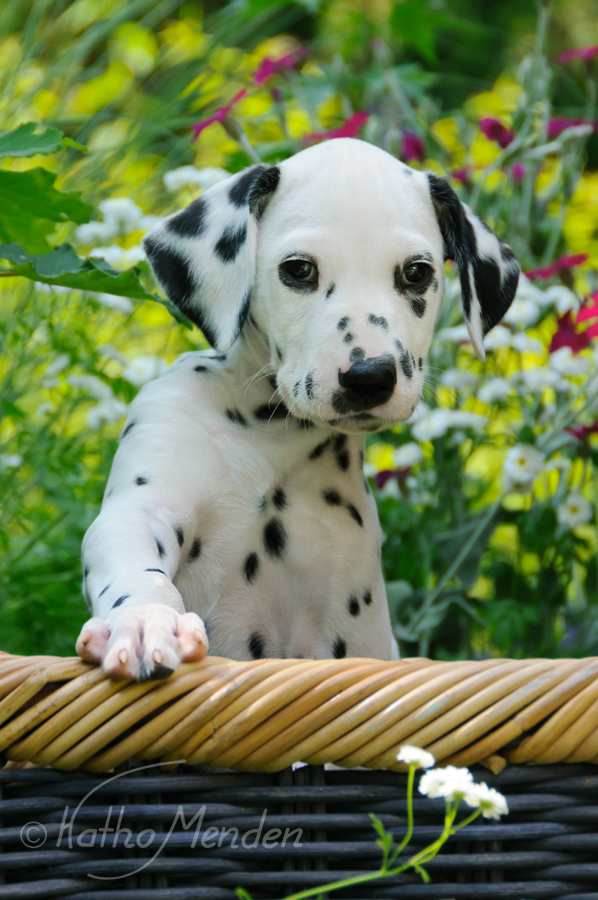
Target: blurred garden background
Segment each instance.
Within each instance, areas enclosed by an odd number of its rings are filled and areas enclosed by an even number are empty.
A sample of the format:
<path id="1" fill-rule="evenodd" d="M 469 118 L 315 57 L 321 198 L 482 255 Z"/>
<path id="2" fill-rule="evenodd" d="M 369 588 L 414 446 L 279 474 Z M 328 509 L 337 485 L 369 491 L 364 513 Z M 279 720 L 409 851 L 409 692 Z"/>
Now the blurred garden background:
<path id="1" fill-rule="evenodd" d="M 515 249 L 525 273 L 506 320 L 486 338 L 487 361 L 477 362 L 460 318 L 458 278 L 449 262 L 447 299 L 428 363 L 425 401 L 407 424 L 368 440 L 366 469 L 378 498 L 384 535 L 383 560 L 393 620 L 403 653 L 448 659 L 490 656 L 576 656 L 598 654 L 598 543 L 596 531 L 598 440 L 598 142 L 595 105 L 598 64 L 598 18 L 593 0 L 475 2 L 471 0 L 206 0 L 3 0 L 0 20 L 0 647 L 14 653 L 73 653 L 75 637 L 88 615 L 81 593 L 80 544 L 97 512 L 127 406 L 141 385 L 159 374 L 182 352 L 208 345 L 160 303 L 139 241 L 157 218 L 181 208 L 217 181 L 257 160 L 280 161 L 311 143 L 345 134 L 378 144 L 410 165 L 446 176 L 455 190 Z"/>

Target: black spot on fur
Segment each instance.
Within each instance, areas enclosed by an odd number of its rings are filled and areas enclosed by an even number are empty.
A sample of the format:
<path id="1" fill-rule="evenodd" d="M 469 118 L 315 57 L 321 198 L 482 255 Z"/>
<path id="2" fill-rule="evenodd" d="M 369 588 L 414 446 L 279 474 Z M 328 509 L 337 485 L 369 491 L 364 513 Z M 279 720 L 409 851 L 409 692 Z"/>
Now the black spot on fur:
<path id="1" fill-rule="evenodd" d="M 345 434 L 341 434 L 335 436 L 332 440 L 332 446 L 337 464 L 342 471 L 346 471 L 350 464 L 350 457 L 346 447 L 346 443 L 347 439 Z"/>
<path id="2" fill-rule="evenodd" d="M 323 497 L 326 502 L 330 505 L 335 506 L 340 506 L 342 502 L 340 495 L 335 489 L 331 489 L 323 492 Z"/>
<path id="3" fill-rule="evenodd" d="M 338 636 L 334 642 L 332 648 L 332 654 L 334 658 L 342 658 L 346 657 L 347 653 L 346 642 Z"/>
<path id="4" fill-rule="evenodd" d="M 140 476 L 136 477 L 135 482 L 138 485 L 145 485 L 148 483 L 148 479 L 144 477 Z"/>
<path id="5" fill-rule="evenodd" d="M 355 337 L 353 333 L 351 332 L 347 332 L 344 336 L 343 341 L 348 344 L 352 343 Z"/>
<path id="6" fill-rule="evenodd" d="M 279 346 L 277 344 L 276 347 L 276 352 L 278 357 L 281 362 L 283 361 L 283 355 L 281 350 Z"/>
<path id="7" fill-rule="evenodd" d="M 267 380 L 274 391 L 276 391 L 278 388 L 277 380 L 276 375 L 270 375 L 272 376 L 267 376 Z"/>
<path id="8" fill-rule="evenodd" d="M 157 238 L 148 237 L 144 239 L 143 245 L 156 277 L 168 297 L 202 332 L 211 345 L 217 344 L 217 334 L 215 329 L 192 299 L 195 293 L 200 290 L 200 286 L 194 277 L 186 259 L 183 255 L 170 248 L 164 247 Z"/>
<path id="9" fill-rule="evenodd" d="M 349 358 L 351 362 L 358 360 L 364 359 L 365 355 L 364 349 L 360 347 L 355 347 L 350 350 Z"/>
<path id="10" fill-rule="evenodd" d="M 298 419 L 298 424 L 300 428 L 306 430 L 315 427 L 315 423 L 311 420 L 307 419 Z"/>
<path id="11" fill-rule="evenodd" d="M 363 520 L 361 515 L 353 504 L 348 503 L 346 507 L 351 517 L 356 521 L 359 526 L 363 527 Z"/>
<path id="12" fill-rule="evenodd" d="M 226 409 L 225 412 L 226 415 L 233 423 L 238 424 L 244 427 L 247 427 L 247 422 L 243 415 L 237 410 Z"/>
<path id="13" fill-rule="evenodd" d="M 289 412 L 288 408 L 280 401 L 274 405 L 264 404 L 255 409 L 253 414 L 258 419 L 262 421 L 269 421 L 272 419 L 285 419 Z"/>
<path id="14" fill-rule="evenodd" d="M 265 495 L 263 495 L 259 503 L 259 509 L 262 513 L 266 510 L 267 506 L 267 499 Z"/>
<path id="15" fill-rule="evenodd" d="M 122 596 L 118 598 L 115 602 L 112 607 L 113 609 L 120 606 L 124 601 L 130 597 L 130 595 L 122 595 Z"/>
<path id="16" fill-rule="evenodd" d="M 110 587 L 110 584 L 107 584 L 98 595 L 98 599 L 102 597 Z"/>
<path id="17" fill-rule="evenodd" d="M 359 615 L 361 610 L 360 609 L 359 600 L 353 596 L 348 599 L 348 609 L 350 614 L 355 617 Z"/>
<path id="18" fill-rule="evenodd" d="M 368 481 L 366 477 L 364 477 L 364 487 L 367 494 L 369 494 L 371 493 L 371 489 Z"/>
<path id="19" fill-rule="evenodd" d="M 267 552 L 271 557 L 278 558 L 282 556 L 286 547 L 287 537 L 282 521 L 275 517 L 270 520 L 265 526 L 263 534 L 264 545 Z"/>
<path id="20" fill-rule="evenodd" d="M 361 466 L 365 465 L 364 464 L 364 453 L 362 449 L 359 453 L 359 461 Z"/>
<path id="21" fill-rule="evenodd" d="M 279 510 L 286 508 L 287 500 L 285 492 L 282 488 L 278 488 L 274 491 L 273 498 L 273 502 L 275 507 Z"/>
<path id="22" fill-rule="evenodd" d="M 225 362 L 227 358 L 227 354 L 220 354 L 212 356 L 212 359 L 219 362 Z"/>
<path id="23" fill-rule="evenodd" d="M 241 176 L 236 181 L 230 188 L 228 192 L 228 197 L 231 203 L 238 208 L 241 208 L 249 203 L 249 197 L 250 191 L 261 170 L 264 171 L 264 166 L 257 169 L 251 168 Z"/>
<path id="24" fill-rule="evenodd" d="M 368 590 L 364 595 L 363 598 L 363 602 L 364 602 L 366 606 L 370 606 L 372 602 L 372 596 L 371 591 Z"/>
<path id="25" fill-rule="evenodd" d="M 315 396 L 314 382 L 312 373 L 309 373 L 305 379 L 305 384 L 306 392 L 308 399 L 313 400 Z"/>
<path id="26" fill-rule="evenodd" d="M 264 641 L 262 636 L 258 633 L 254 631 L 251 635 L 248 641 L 249 651 L 255 659 L 261 659 L 264 654 Z"/>
<path id="27" fill-rule="evenodd" d="M 90 569 L 89 566 L 86 566 L 84 570 L 84 578 L 87 578 L 89 574 Z"/>
<path id="28" fill-rule="evenodd" d="M 245 224 L 236 229 L 232 227 L 227 228 L 219 239 L 214 248 L 214 252 L 222 261 L 227 263 L 234 261 L 247 237 L 247 225 Z"/>
<path id="29" fill-rule="evenodd" d="M 404 350 L 400 357 L 400 362 L 401 368 L 403 373 L 407 379 L 411 379 L 413 375 L 413 370 L 410 358 L 408 354 Z"/>
<path id="30" fill-rule="evenodd" d="M 195 538 L 192 544 L 187 557 L 187 562 L 192 562 L 199 558 L 201 551 L 201 542 L 200 538 Z"/>
<path id="31" fill-rule="evenodd" d="M 182 547 L 184 542 L 184 534 L 183 529 L 179 526 L 173 526 L 177 541 L 179 547 Z"/>
<path id="32" fill-rule="evenodd" d="M 253 552 L 246 557 L 243 567 L 244 576 L 250 584 L 254 582 L 259 573 L 259 559 L 257 553 Z"/>
<path id="33" fill-rule="evenodd" d="M 165 554 L 165 549 L 163 545 L 159 539 L 155 538 L 155 541 L 159 556 L 162 558 Z"/>
<path id="34" fill-rule="evenodd" d="M 340 319 L 339 320 L 337 324 L 337 328 L 342 331 L 348 326 L 350 319 L 348 316 L 345 316 Z"/>
<path id="35" fill-rule="evenodd" d="M 153 572 L 162 574 L 166 576 L 166 571 L 165 573 L 162 569 L 156 568 L 148 568 L 143 571 L 149 572 Z"/>
<path id="36" fill-rule="evenodd" d="M 202 235 L 205 231 L 206 221 L 207 204 L 205 199 L 201 197 L 194 201 L 185 209 L 169 220 L 166 226 L 167 231 L 182 237 L 189 237 L 196 238 Z"/>
<path id="37" fill-rule="evenodd" d="M 136 424 L 135 422 L 131 422 L 126 426 L 121 435 L 121 440 L 128 434 L 135 425 Z"/>
<path id="38" fill-rule="evenodd" d="M 330 443 L 330 437 L 324 441 L 318 444 L 309 454 L 309 459 L 311 460 L 319 458 L 325 450 L 326 450 Z"/>
<path id="39" fill-rule="evenodd" d="M 329 299 L 333 293 L 335 289 L 335 285 L 333 284 L 332 283 L 326 293 L 326 299 Z"/>
<path id="40" fill-rule="evenodd" d="M 420 370 L 423 369 L 423 359 L 424 358 L 420 357 L 418 359 L 418 367 Z"/>
<path id="41" fill-rule="evenodd" d="M 414 296 L 409 295 L 408 298 L 409 303 L 413 312 L 418 318 L 422 318 L 425 314 L 427 306 L 426 302 L 424 298 L 413 295 Z"/>
<path id="42" fill-rule="evenodd" d="M 239 336 L 247 318 L 252 297 L 253 289 L 249 288 L 242 303 L 238 317 L 235 332 L 235 339 Z"/>
<path id="43" fill-rule="evenodd" d="M 201 373 L 208 371 L 208 367 L 204 365 L 198 365 L 194 367 L 194 371 Z"/>
<path id="44" fill-rule="evenodd" d="M 376 316 L 370 313 L 367 317 L 367 322 L 372 325 L 379 327 L 385 330 L 389 329 L 388 328 L 388 323 L 385 317 L 380 316 Z"/>
<path id="45" fill-rule="evenodd" d="M 276 190 L 280 179 L 280 170 L 275 166 L 265 166 L 260 168 L 254 181 L 250 188 L 248 201 L 250 210 L 257 222 L 260 219 L 265 205 L 265 199 Z"/>
<path id="46" fill-rule="evenodd" d="M 294 386 L 293 389 L 293 396 L 296 397 L 298 396 L 301 385 L 301 381 L 297 381 Z"/>

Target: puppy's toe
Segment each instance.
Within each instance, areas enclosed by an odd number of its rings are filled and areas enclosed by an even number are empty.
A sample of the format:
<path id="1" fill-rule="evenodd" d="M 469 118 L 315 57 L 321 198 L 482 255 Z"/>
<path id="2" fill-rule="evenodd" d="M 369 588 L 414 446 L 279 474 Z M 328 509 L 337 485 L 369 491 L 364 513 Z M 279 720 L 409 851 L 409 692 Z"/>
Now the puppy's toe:
<path id="1" fill-rule="evenodd" d="M 103 661 L 103 667 L 107 674 L 114 678 L 120 678 L 132 680 L 140 678 L 140 661 L 141 637 L 136 622 L 124 620 L 118 623 L 117 627 L 113 627 L 107 651 Z"/>
<path id="2" fill-rule="evenodd" d="M 188 662 L 200 660 L 204 658 L 208 650 L 209 645 L 205 626 L 201 618 L 195 613 L 188 613 L 179 616 L 177 633 L 180 652 L 182 661 Z"/>
<path id="3" fill-rule="evenodd" d="M 110 631 L 106 622 L 100 618 L 94 617 L 85 623 L 77 640 L 76 645 L 76 652 L 84 661 L 95 663 L 100 663 L 104 657 L 110 636 Z"/>

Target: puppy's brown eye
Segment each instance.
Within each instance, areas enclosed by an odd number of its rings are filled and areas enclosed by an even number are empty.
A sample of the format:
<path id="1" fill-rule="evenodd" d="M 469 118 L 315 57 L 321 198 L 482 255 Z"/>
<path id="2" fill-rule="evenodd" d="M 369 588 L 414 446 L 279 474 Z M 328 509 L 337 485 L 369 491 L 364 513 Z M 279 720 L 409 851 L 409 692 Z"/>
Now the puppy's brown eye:
<path id="1" fill-rule="evenodd" d="M 309 261 L 304 259 L 290 259 L 285 262 L 282 267 L 285 273 L 296 282 L 311 284 L 317 282 L 318 276 L 318 271 L 316 265 Z"/>
<path id="2" fill-rule="evenodd" d="M 431 271 L 431 267 L 426 263 L 413 263 L 406 267 L 403 273 L 403 279 L 408 285 L 412 285 L 414 286 L 423 284 L 429 278 Z"/>

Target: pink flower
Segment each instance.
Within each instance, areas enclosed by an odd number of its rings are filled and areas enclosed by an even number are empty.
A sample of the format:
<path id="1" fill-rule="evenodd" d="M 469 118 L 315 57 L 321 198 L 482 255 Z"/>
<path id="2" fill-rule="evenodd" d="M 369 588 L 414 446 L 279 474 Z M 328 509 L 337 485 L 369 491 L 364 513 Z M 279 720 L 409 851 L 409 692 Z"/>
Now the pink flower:
<path id="1" fill-rule="evenodd" d="M 369 118 L 369 114 L 363 111 L 358 111 L 351 116 L 343 125 L 336 129 L 324 132 L 307 134 L 303 138 L 303 142 L 314 143 L 329 139 L 348 137 L 352 138 L 356 137 L 361 127 Z"/>
<path id="2" fill-rule="evenodd" d="M 297 66 L 301 59 L 308 55 L 309 51 L 305 48 L 299 48 L 277 59 L 272 59 L 268 57 L 264 58 L 261 62 L 253 77 L 254 84 L 261 84 L 276 74 L 282 71 L 293 69 Z"/>
<path id="3" fill-rule="evenodd" d="M 217 109 L 215 113 L 210 118 L 196 122 L 191 127 L 193 134 L 193 142 L 197 139 L 203 130 L 216 122 L 221 121 L 227 117 L 233 106 L 247 94 L 247 90 L 243 89 L 234 96 L 229 103 Z"/>
<path id="4" fill-rule="evenodd" d="M 410 471 L 410 468 L 402 468 L 404 469 L 383 470 L 376 473 L 373 477 L 373 479 L 378 489 L 382 489 L 390 479 L 395 478 L 400 481 L 406 478 Z"/>
<path id="5" fill-rule="evenodd" d="M 426 151 L 424 142 L 419 136 L 406 130 L 403 134 L 402 151 L 402 158 L 407 162 L 413 160 L 417 160 L 421 162 L 425 159 Z"/>
<path id="6" fill-rule="evenodd" d="M 590 333 L 591 329 L 581 333 L 576 331 L 576 323 L 573 319 L 571 312 L 569 311 L 557 319 L 557 330 L 553 336 L 549 348 L 549 352 L 552 353 L 563 347 L 570 347 L 574 353 L 578 353 L 585 349 L 589 346 L 592 335 Z"/>
<path id="7" fill-rule="evenodd" d="M 455 171 L 451 172 L 451 176 L 465 186 L 469 182 L 470 178 L 470 167 L 463 167 Z"/>
<path id="8" fill-rule="evenodd" d="M 598 432 L 598 420 L 590 426 L 586 426 L 582 425 L 577 427 L 565 427 L 564 430 L 574 436 L 579 440 L 585 440 L 590 434 Z"/>
<path id="9" fill-rule="evenodd" d="M 592 45 L 584 48 L 576 48 L 560 53 L 554 60 L 559 64 L 565 64 L 576 59 L 587 60 L 594 59 L 598 54 L 598 45 Z"/>
<path id="10" fill-rule="evenodd" d="M 583 306 L 580 310 L 577 316 L 577 322 L 582 322 L 598 318 L 598 292 L 596 292 L 587 299 L 594 301 L 594 305 L 590 306 Z"/>
<path id="11" fill-rule="evenodd" d="M 513 141 L 515 136 L 514 132 L 506 127 L 499 119 L 488 117 L 479 121 L 479 126 L 483 134 L 490 140 L 496 141 L 503 150 Z"/>
<path id="12" fill-rule="evenodd" d="M 549 120 L 548 124 L 547 133 L 548 138 L 552 139 L 558 137 L 566 128 L 584 125 L 591 125 L 593 130 L 597 131 L 598 123 L 594 120 L 588 122 L 580 118 L 560 117 L 556 117 Z"/>
<path id="13" fill-rule="evenodd" d="M 548 279 L 562 270 L 572 268 L 585 262 L 588 258 L 587 254 L 576 254 L 562 257 L 546 267 L 542 267 L 531 270 L 525 273 L 527 278 L 531 279 L 535 278 Z"/>
<path id="14" fill-rule="evenodd" d="M 521 163 L 517 162 L 512 165 L 512 174 L 514 181 L 521 181 L 525 178 L 526 172 L 525 166 Z"/>

